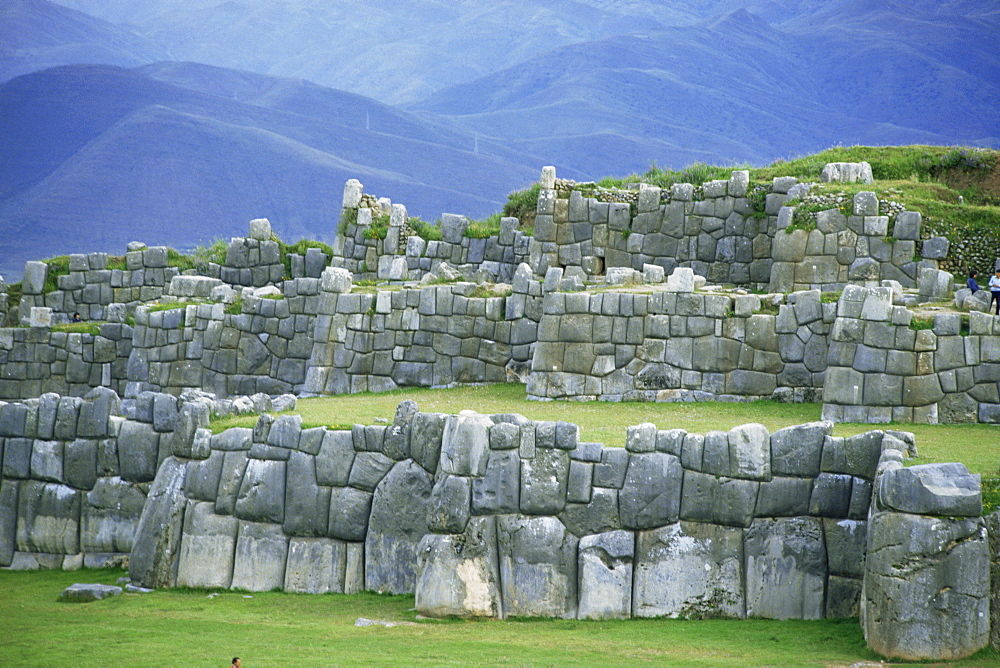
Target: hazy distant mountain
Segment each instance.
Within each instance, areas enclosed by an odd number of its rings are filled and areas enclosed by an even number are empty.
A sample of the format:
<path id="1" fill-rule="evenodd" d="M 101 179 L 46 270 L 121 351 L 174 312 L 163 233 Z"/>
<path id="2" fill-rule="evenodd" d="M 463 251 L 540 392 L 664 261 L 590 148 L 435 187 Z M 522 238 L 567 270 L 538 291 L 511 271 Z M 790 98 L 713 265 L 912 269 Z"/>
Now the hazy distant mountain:
<path id="1" fill-rule="evenodd" d="M 1000 33 L 992 21 L 954 17 L 931 17 L 909 9 L 906 15 L 879 10 L 860 16 L 844 3 L 833 3 L 841 11 L 818 16 L 804 14 L 781 29 L 744 10 L 696 25 L 567 46 L 471 82 L 442 90 L 410 108 L 449 116 L 468 127 L 511 137 L 512 145 L 549 155 L 559 162 L 575 166 L 594 177 L 644 168 L 655 160 L 664 166 L 683 167 L 697 151 L 715 161 L 762 163 L 838 144 L 963 143 L 1000 146 L 1000 61 L 992 52 Z M 948 49 L 965 39 L 969 44 Z"/>
<path id="2" fill-rule="evenodd" d="M 644 170 L 650 163 L 679 168 L 694 161 L 761 164 L 838 144 L 961 143 L 1000 147 L 1000 57 L 1000 5 L 979 0 L 290 0 L 127 0 L 6 0 L 0 8 L 0 74 L 39 70 L 53 63 L 151 64 L 132 70 L 98 67 L 62 67 L 12 79 L 0 88 L 0 273 L 19 272 L 23 254 L 12 261 L 14 238 L 32 258 L 81 247 L 73 232 L 117 252 L 128 239 L 181 244 L 244 232 L 247 219 L 267 215 L 283 236 L 327 235 L 345 178 L 359 177 L 370 192 L 391 197 L 428 219 L 450 210 L 479 217 L 498 209 L 506 193 L 535 179 L 542 164 L 556 164 L 559 175 L 580 179 Z"/>
<path id="3" fill-rule="evenodd" d="M 475 136 L 395 110 L 360 96 L 327 89 L 302 81 L 284 80 L 199 65 L 175 63 L 128 70 L 106 66 L 66 66 L 16 78 L 0 87 L 0 154 L 13 169 L 0 170 L 0 274 L 19 275 L 24 261 L 66 252 L 101 250 L 120 253 L 129 239 L 183 247 L 244 233 L 249 219 L 267 216 L 283 239 L 331 239 L 338 218 L 344 181 L 358 177 L 369 192 L 407 205 L 411 213 L 432 221 L 445 211 L 484 216 L 500 209 L 507 193 L 536 179 L 542 161 L 482 141 L 476 154 Z"/>
<path id="4" fill-rule="evenodd" d="M 126 3 L 101 0 L 62 0 L 64 4 L 125 26 L 169 48 L 174 59 L 200 62 L 280 76 L 298 77 L 395 104 L 417 100 L 442 87 L 467 81 L 562 45 L 662 26 L 651 16 L 625 11 L 604 11 L 599 4 L 571 0 L 395 0 L 391 2 L 299 0 L 185 0 L 184 4 L 151 0 L 135 0 Z"/>
<path id="5" fill-rule="evenodd" d="M 132 66 L 168 58 L 167 52 L 149 40 L 98 18 L 43 0 L 4 0 L 0 8 L 0 83 L 18 75 L 59 65 L 81 63 L 100 63 L 124 66 Z"/>

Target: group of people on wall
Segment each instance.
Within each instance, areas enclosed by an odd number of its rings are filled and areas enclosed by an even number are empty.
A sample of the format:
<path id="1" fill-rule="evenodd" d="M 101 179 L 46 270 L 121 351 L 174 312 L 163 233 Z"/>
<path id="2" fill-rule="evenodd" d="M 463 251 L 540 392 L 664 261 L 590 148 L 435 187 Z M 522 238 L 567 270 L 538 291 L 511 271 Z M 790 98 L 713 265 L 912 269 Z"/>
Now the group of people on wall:
<path id="1" fill-rule="evenodd" d="M 991 294 L 991 302 L 988 310 L 994 310 L 996 315 L 1000 315 L 1000 268 L 997 268 L 994 274 L 990 278 L 987 285 Z M 979 274 L 976 270 L 969 271 L 969 277 L 967 281 L 967 287 L 973 293 L 977 292 L 980 288 L 975 277 Z"/>

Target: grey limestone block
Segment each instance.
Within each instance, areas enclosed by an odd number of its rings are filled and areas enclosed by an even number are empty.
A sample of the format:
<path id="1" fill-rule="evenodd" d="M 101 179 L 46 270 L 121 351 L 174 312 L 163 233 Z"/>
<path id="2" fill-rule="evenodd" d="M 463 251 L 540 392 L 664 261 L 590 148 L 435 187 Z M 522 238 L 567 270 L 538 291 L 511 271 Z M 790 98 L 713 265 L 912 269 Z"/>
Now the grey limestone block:
<path id="1" fill-rule="evenodd" d="M 654 452 L 656 448 L 657 429 L 655 424 L 651 423 L 644 423 L 639 425 L 629 426 L 626 430 L 626 450 L 635 453 L 647 453 Z"/>
<path id="2" fill-rule="evenodd" d="M 180 543 L 183 532 L 183 524 L 187 500 L 183 490 L 185 474 L 185 465 L 180 459 L 169 457 L 164 462 L 155 481 L 151 485 L 136 528 L 129 564 L 129 573 L 132 581 L 151 588 L 175 586 Z"/>
<path id="3" fill-rule="evenodd" d="M 365 543 L 365 588 L 382 593 L 413 593 L 415 586 L 417 545 L 425 534 L 430 533 L 427 520 L 433 481 L 427 472 L 410 459 L 396 464 L 376 490 L 373 498 L 371 515 Z"/>
<path id="4" fill-rule="evenodd" d="M 591 497 L 593 474 L 593 464 L 571 460 L 568 474 L 566 496 L 568 502 L 575 503 L 589 503 Z"/>
<path id="5" fill-rule="evenodd" d="M 79 550 L 79 530 L 82 493 L 61 484 L 30 480 L 20 482 L 18 497 L 16 543 L 18 550 L 26 552 L 39 552 L 57 554 L 77 554 Z"/>
<path id="6" fill-rule="evenodd" d="M 331 489 L 317 484 L 316 465 L 316 458 L 305 453 L 293 452 L 286 465 L 285 506 L 283 529 L 288 536 L 325 536 L 328 528 L 328 511 L 330 507 Z"/>
<path id="7" fill-rule="evenodd" d="M 810 499 L 809 514 L 821 517 L 842 518 L 847 516 L 849 512 L 853 478 L 849 475 L 841 474 L 821 473 L 814 480 L 813 489 Z"/>
<path id="8" fill-rule="evenodd" d="M 747 480 L 730 478 L 692 471 L 683 471 L 683 489 L 679 517 L 684 520 L 710 522 L 721 525 L 747 527 L 753 519 L 758 492 L 759 483 Z"/>
<path id="9" fill-rule="evenodd" d="M 877 431 L 871 431 L 845 438 L 827 437 L 824 442 L 821 468 L 823 472 L 849 474 L 870 480 L 874 478 L 882 450 L 883 434 Z"/>
<path id="10" fill-rule="evenodd" d="M 30 261 L 25 263 L 22 285 L 23 294 L 32 295 L 42 294 L 43 289 L 48 270 L 48 266 L 45 262 L 37 261 Z"/>
<path id="11" fill-rule="evenodd" d="M 851 578 L 834 575 L 829 575 L 827 582 L 825 617 L 829 619 L 840 619 L 853 618 L 859 616 L 863 579 Z"/>
<path id="12" fill-rule="evenodd" d="M 921 253 L 924 259 L 943 259 L 948 257 L 949 241 L 946 237 L 938 236 L 932 237 L 924 241 L 921 248 Z"/>
<path id="13" fill-rule="evenodd" d="M 977 517 L 982 515 L 982 499 L 979 474 L 971 474 L 964 464 L 958 463 L 921 464 L 913 467 L 890 467 L 883 471 L 878 486 L 878 501 L 882 506 L 906 513 L 952 517 Z"/>
<path id="14" fill-rule="evenodd" d="M 550 448 L 537 448 L 534 458 L 521 461 L 521 483 L 519 503 L 521 513 L 533 515 L 555 515 L 565 507 L 570 458 L 567 451 Z"/>
<path id="15" fill-rule="evenodd" d="M 37 440 L 33 442 L 31 453 L 31 459 L 30 474 L 33 479 L 51 482 L 61 483 L 65 482 L 63 467 L 64 461 L 64 441 L 43 441 Z"/>
<path id="16" fill-rule="evenodd" d="M 430 473 L 436 472 L 441 451 L 443 437 L 446 423 L 450 416 L 440 413 L 417 413 L 414 417 L 411 429 L 411 456 L 413 460 Z"/>
<path id="17" fill-rule="evenodd" d="M 454 244 L 461 243 L 465 231 L 469 223 L 468 219 L 464 216 L 453 214 L 444 213 L 441 217 L 441 221 L 440 225 L 444 242 Z"/>
<path id="18" fill-rule="evenodd" d="M 617 530 L 581 538 L 578 548 L 579 597 L 578 614 L 579 619 L 626 619 L 631 617 L 632 601 L 632 586 L 635 551 L 635 536 L 633 532 Z"/>
<path id="19" fill-rule="evenodd" d="M 814 476 L 819 474 L 825 436 L 832 432 L 833 424 L 827 420 L 788 427 L 778 430 L 771 434 L 770 439 L 772 473 L 776 475 L 803 476 Z"/>
<path id="20" fill-rule="evenodd" d="M 700 523 L 679 522 L 659 529 L 638 532 L 634 564 L 635 569 L 632 611 L 634 617 L 727 617 L 742 618 L 746 616 L 743 567 L 743 529 Z"/>
<path id="21" fill-rule="evenodd" d="M 892 512 L 874 513 L 869 522 L 861 621 L 867 646 L 882 656 L 907 660 L 953 660 L 967 657 L 985 646 L 989 639 L 989 552 L 984 521 L 980 518 L 947 519 Z"/>
<path id="22" fill-rule="evenodd" d="M 19 503 L 17 503 L 20 481 L 0 478 L 0 567 L 6 567 L 11 565 L 16 547 L 16 532 Z"/>
<path id="23" fill-rule="evenodd" d="M 2 474 L 4 478 L 13 479 L 24 479 L 29 477 L 33 446 L 33 440 L 26 438 L 7 438 L 4 445 Z"/>
<path id="24" fill-rule="evenodd" d="M 393 460 L 379 452 L 358 452 L 354 458 L 348 483 L 351 486 L 371 493 L 394 465 Z"/>
<path id="25" fill-rule="evenodd" d="M 825 616 L 824 596 L 827 576 L 827 553 L 821 520 L 797 516 L 797 518 L 759 519 L 745 532 L 746 586 L 747 615 L 773 619 L 819 619 Z"/>
<path id="26" fill-rule="evenodd" d="M 152 420 L 153 428 L 158 432 L 164 432 L 173 431 L 177 425 L 177 419 L 179 414 L 177 402 L 177 398 L 167 394 L 157 394 L 153 397 L 152 410 Z"/>
<path id="27" fill-rule="evenodd" d="M 496 520 L 493 516 L 472 518 L 463 532 L 449 535 L 427 534 L 419 542 L 416 552 L 415 606 L 420 614 L 431 617 L 444 617 L 448 616 L 497 618 L 502 616 L 501 586 L 497 545 Z"/>
<path id="28" fill-rule="evenodd" d="M 291 450 L 297 450 L 302 420 L 301 416 L 297 415 L 284 415 L 276 418 L 270 427 L 267 437 L 267 444 Z"/>
<path id="29" fill-rule="evenodd" d="M 351 431 L 341 430 L 324 430 L 322 443 L 315 459 L 316 475 L 317 483 L 321 485 L 343 487 L 348 485 L 354 460 L 356 455 L 353 444 L 353 437 Z"/>
<path id="30" fill-rule="evenodd" d="M 429 502 L 428 526 L 431 531 L 447 534 L 460 534 L 464 532 L 469 521 L 471 513 L 472 479 L 467 477 L 442 474 L 434 484 Z"/>
<path id="31" fill-rule="evenodd" d="M 333 487 L 330 494 L 327 535 L 332 538 L 353 541 L 363 541 L 367 535 L 368 523 L 370 518 L 373 494 L 350 487 Z"/>
<path id="32" fill-rule="evenodd" d="M 868 522 L 863 520 L 843 519 L 823 519 L 824 532 L 827 548 L 828 568 L 831 575 L 855 578 L 863 578 L 867 541 L 867 532 Z"/>
<path id="33" fill-rule="evenodd" d="M 523 517 L 504 515 L 497 518 L 497 538 L 503 610 L 503 616 L 575 618 L 577 614 L 577 551 L 579 540 L 555 517 Z"/>
<path id="34" fill-rule="evenodd" d="M 240 519 L 249 521 L 270 522 L 280 524 L 284 522 L 284 514 L 286 461 L 251 459 L 247 463 L 246 469 L 237 495 L 233 514 Z"/>
<path id="35" fill-rule="evenodd" d="M 123 594 L 123 588 L 113 585 L 76 583 L 68 587 L 61 592 L 58 600 L 62 602 L 89 602 Z"/>
<path id="36" fill-rule="evenodd" d="M 86 394 L 80 406 L 80 411 L 77 426 L 77 435 L 82 438 L 103 438 L 109 435 L 109 418 L 113 415 L 118 415 L 120 408 L 120 400 L 117 394 L 109 388 L 103 387 L 96 387 Z"/>
<path id="37" fill-rule="evenodd" d="M 775 476 L 769 481 L 760 483 L 754 514 L 758 517 L 791 517 L 808 514 L 810 498 L 813 486 L 812 478 L 796 477 L 783 477 Z"/>
<path id="38" fill-rule="evenodd" d="M 477 515 L 507 514 L 519 512 L 520 507 L 520 469 L 521 461 L 517 450 L 495 450 L 490 452 L 485 474 L 472 479 L 472 514 Z M 491 434 L 499 427 L 512 425 L 494 425 Z"/>
<path id="39" fill-rule="evenodd" d="M 622 528 L 618 504 L 619 490 L 596 487 L 592 489 L 591 500 L 587 503 L 567 503 L 558 516 L 570 532 L 579 537 L 615 530 Z"/>
<path id="40" fill-rule="evenodd" d="M 643 529 L 660 527 L 676 521 L 679 513 L 683 470 L 679 459 L 675 456 L 662 453 L 639 453 L 631 455 L 619 501 L 623 527 L 633 529 Z"/>
<path id="41" fill-rule="evenodd" d="M 770 437 L 766 428 L 762 424 L 750 423 L 732 428 L 728 434 L 730 473 L 732 477 L 759 481 L 771 479 L 771 466 Z"/>
<path id="42" fill-rule="evenodd" d="M 77 440 L 66 443 L 63 452 L 64 456 L 63 465 L 63 474 L 68 485 L 77 489 L 86 490 L 92 490 L 97 480 L 97 452 L 98 446 L 97 441 L 85 439 L 77 439 Z"/>
<path id="43" fill-rule="evenodd" d="M 105 477 L 99 479 L 91 490 L 83 497 L 81 509 L 80 534 L 80 550 L 85 553 L 128 553 L 132 551 L 137 528 L 148 496 L 138 484 L 129 483 L 117 477 Z"/>
<path id="44" fill-rule="evenodd" d="M 922 218 L 920 212 L 906 211 L 897 213 L 893 231 L 893 237 L 897 240 L 910 240 L 917 241 L 920 237 L 920 229 Z"/>
<path id="45" fill-rule="evenodd" d="M 323 538 L 292 537 L 289 540 L 284 578 L 284 591 L 299 593 L 358 593 L 361 587 L 352 585 L 363 584 L 363 548 L 361 544 Z"/>
<path id="46" fill-rule="evenodd" d="M 440 454 L 440 467 L 442 472 L 458 475 L 473 476 L 482 476 L 485 472 L 489 450 L 491 421 L 489 417 L 463 410 L 459 415 L 446 417 L 442 438 Z"/>
<path id="47" fill-rule="evenodd" d="M 183 532 L 180 542 L 176 576 L 176 586 L 203 588 L 215 587 L 226 588 L 230 587 L 232 580 L 234 555 L 239 523 L 234 517 L 215 514 L 213 503 L 189 501 L 184 513 Z"/>
<path id="48" fill-rule="evenodd" d="M 62 396 L 59 401 L 57 410 L 56 419 L 53 428 L 53 437 L 60 440 L 71 440 L 77 437 L 77 423 L 79 414 L 81 399 L 77 397 Z"/>
<path id="49" fill-rule="evenodd" d="M 119 434 L 118 445 L 119 459 L 122 477 L 131 482 L 151 482 L 155 477 L 159 461 L 158 457 L 160 436 L 149 424 L 128 420 L 123 423 Z"/>
<path id="50" fill-rule="evenodd" d="M 286 566 L 289 540 L 279 525 L 272 524 L 240 521 L 234 555 L 231 588 L 253 591 L 266 591 L 283 588 Z"/>
<path id="51" fill-rule="evenodd" d="M 215 509 L 218 514 L 233 514 L 246 468 L 249 460 L 247 452 L 239 450 L 223 451 L 223 457 L 217 492 L 215 496 Z"/>

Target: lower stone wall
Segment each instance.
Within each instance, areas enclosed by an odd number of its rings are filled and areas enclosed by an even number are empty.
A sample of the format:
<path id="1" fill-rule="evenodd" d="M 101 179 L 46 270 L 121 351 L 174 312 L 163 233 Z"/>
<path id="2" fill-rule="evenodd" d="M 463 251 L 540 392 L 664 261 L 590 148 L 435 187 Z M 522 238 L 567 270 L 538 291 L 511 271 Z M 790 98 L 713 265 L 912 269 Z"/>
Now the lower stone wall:
<path id="1" fill-rule="evenodd" d="M 299 417 L 261 418 L 256 427 L 196 438 L 189 455 L 167 458 L 151 490 L 132 553 L 132 578 L 148 586 L 180 585 L 236 587 L 261 590 L 416 592 L 418 608 L 426 614 L 611 617 L 713 614 L 783 618 L 843 617 L 855 614 L 860 591 L 871 481 L 883 442 L 896 437 L 876 431 L 846 439 L 829 436 L 830 423 L 813 423 L 769 433 L 759 424 L 700 435 L 646 425 L 631 427 L 625 449 L 580 442 L 575 424 L 531 421 L 519 415 L 425 414 L 404 401 L 392 425 L 356 426 L 351 432 L 301 428 Z"/>
<path id="2" fill-rule="evenodd" d="M 128 422 L 119 416 L 119 399 L 113 391 L 98 388 L 81 398 L 48 394 L 24 403 L 0 403 L 0 458 L 3 464 L 0 479 L 0 565 L 19 569 L 40 567 L 72 569 L 125 563 L 131 548 L 135 525 L 145 503 L 147 490 L 156 473 L 157 453 L 136 456 L 140 445 L 128 438 Z"/>

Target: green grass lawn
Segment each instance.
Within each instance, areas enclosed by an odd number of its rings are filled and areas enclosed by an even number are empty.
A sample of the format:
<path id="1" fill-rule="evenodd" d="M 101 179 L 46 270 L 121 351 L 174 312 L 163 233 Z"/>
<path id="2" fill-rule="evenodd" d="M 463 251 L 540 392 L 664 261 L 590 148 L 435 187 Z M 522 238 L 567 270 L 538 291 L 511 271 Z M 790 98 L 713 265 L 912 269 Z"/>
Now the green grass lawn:
<path id="1" fill-rule="evenodd" d="M 81 665 L 86 666 L 228 666 L 233 655 L 239 655 L 246 667 L 295 665 L 367 665 L 390 666 L 427 665 L 731 665 L 832 666 L 878 661 L 865 646 L 857 619 L 812 621 L 639 619 L 616 621 L 536 620 L 477 621 L 417 619 L 412 596 L 352 595 L 309 595 L 228 591 L 162 590 L 147 594 L 130 594 L 85 604 L 56 602 L 59 591 L 75 582 L 114 584 L 123 570 L 87 570 L 78 572 L 46 571 L 22 572 L 0 571 L 0 617 L 3 621 L 0 661 L 1 666 Z M 959 665 L 996 666 L 1000 655 L 986 649 Z M 354 626 L 357 619 L 397 622 L 398 626 Z"/>

